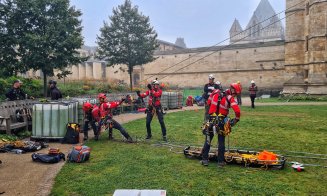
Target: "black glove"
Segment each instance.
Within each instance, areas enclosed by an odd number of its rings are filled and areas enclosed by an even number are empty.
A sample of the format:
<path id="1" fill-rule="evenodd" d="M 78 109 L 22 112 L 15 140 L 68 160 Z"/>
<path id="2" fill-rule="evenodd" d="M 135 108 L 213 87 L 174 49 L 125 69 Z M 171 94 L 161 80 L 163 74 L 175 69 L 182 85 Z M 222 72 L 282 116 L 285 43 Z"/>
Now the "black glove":
<path id="1" fill-rule="evenodd" d="M 127 99 L 123 98 L 122 98 L 120 102 L 121 103 L 122 103 Z"/>
<path id="2" fill-rule="evenodd" d="M 147 86 L 149 90 L 152 90 L 152 86 L 153 85 L 149 84 Z"/>
<path id="3" fill-rule="evenodd" d="M 235 118 L 231 120 L 230 119 L 230 124 L 232 127 L 236 125 L 239 120 Z"/>
<path id="4" fill-rule="evenodd" d="M 136 93 L 140 98 L 140 91 L 138 91 L 140 90 L 136 91 Z"/>

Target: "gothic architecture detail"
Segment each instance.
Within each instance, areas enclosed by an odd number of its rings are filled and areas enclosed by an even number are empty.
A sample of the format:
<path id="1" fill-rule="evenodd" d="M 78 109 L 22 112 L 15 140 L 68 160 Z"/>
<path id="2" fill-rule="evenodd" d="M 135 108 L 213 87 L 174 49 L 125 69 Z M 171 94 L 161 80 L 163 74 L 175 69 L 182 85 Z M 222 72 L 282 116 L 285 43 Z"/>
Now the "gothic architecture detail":
<path id="1" fill-rule="evenodd" d="M 284 29 L 281 22 L 275 12 L 268 0 L 261 0 L 261 1 L 257 8 L 253 14 L 245 29 L 243 30 L 237 19 L 235 19 L 230 30 L 230 42 L 233 43 L 237 42 L 237 44 L 247 43 L 262 42 L 284 40 Z"/>
<path id="2" fill-rule="evenodd" d="M 175 44 L 175 45 L 179 46 L 183 48 L 187 48 L 187 47 L 184 41 L 184 38 L 180 38 L 180 37 L 176 39 Z"/>

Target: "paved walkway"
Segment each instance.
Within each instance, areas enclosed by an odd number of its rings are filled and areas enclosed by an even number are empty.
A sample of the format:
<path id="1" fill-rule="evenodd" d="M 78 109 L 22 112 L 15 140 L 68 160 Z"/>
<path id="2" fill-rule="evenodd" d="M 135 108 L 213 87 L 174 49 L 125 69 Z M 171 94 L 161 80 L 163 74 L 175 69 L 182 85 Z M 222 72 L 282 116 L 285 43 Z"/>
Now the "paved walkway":
<path id="1" fill-rule="evenodd" d="M 0 153 L 0 159 L 3 162 L 0 166 L 0 193 L 5 192 L 3 195 L 7 196 L 12 195 L 22 195 L 26 196 L 45 195 L 49 195 L 54 182 L 54 178 L 60 170 L 64 164 L 64 161 L 56 164 L 45 164 L 33 162 L 31 158 L 31 153 L 23 154 L 19 155 L 6 153 Z M 116 120 L 121 123 L 126 123 L 138 119 L 146 117 L 144 113 L 138 113 L 136 114 L 123 114 L 115 117 Z M 284 102 L 280 103 L 256 103 L 256 106 L 271 105 L 327 105 L 327 102 Z M 72 145 L 63 144 L 57 143 L 50 143 L 50 147 L 56 148 L 60 148 L 63 153 L 67 154 L 72 147 Z M 185 107 L 179 110 L 171 110 L 167 113 L 189 110 L 193 110 L 202 109 L 203 107 L 194 106 L 192 107 Z M 246 97 L 247 98 L 243 98 L 243 106 L 250 106 L 250 99 Z M 44 149 L 39 152 L 43 153 L 47 153 L 48 149 Z"/>

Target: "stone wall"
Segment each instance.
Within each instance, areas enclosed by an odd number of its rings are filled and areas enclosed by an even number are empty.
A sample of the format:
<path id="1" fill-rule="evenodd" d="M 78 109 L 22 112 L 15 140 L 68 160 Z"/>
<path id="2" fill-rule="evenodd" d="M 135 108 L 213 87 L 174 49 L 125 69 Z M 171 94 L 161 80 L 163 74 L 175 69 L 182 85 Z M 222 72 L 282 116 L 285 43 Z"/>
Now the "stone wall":
<path id="1" fill-rule="evenodd" d="M 308 0 L 304 2 L 301 0 L 287 0 L 287 9 L 286 30 L 285 53 L 285 73 L 288 79 L 284 85 L 284 93 L 317 94 L 315 95 L 327 94 L 327 0 Z"/>
<path id="2" fill-rule="evenodd" d="M 240 81 L 243 85 L 247 85 L 254 79 L 259 87 L 273 89 L 281 89 L 285 80 L 284 73 L 284 41 L 262 43 L 235 45 L 210 48 L 187 49 L 179 52 L 165 52 L 157 53 L 158 60 L 143 66 L 144 70 L 144 76 L 140 80 L 150 80 L 158 77 L 162 82 L 181 87 L 199 87 L 208 82 L 208 75 L 213 73 L 217 79 L 225 86 L 233 82 Z"/>
<path id="3" fill-rule="evenodd" d="M 245 86 L 249 85 L 251 80 L 255 80 L 258 86 L 264 89 L 277 89 L 282 90 L 283 84 L 286 80 L 284 72 L 284 41 L 276 41 L 274 42 L 256 43 L 214 47 L 212 48 L 201 48 L 156 52 L 157 59 L 155 61 L 145 65 L 135 67 L 133 77 L 133 84 L 147 83 L 156 78 L 163 82 L 172 86 L 185 87 L 201 87 L 208 82 L 208 75 L 212 73 L 226 88 L 232 82 L 240 81 Z M 104 69 L 100 69 L 98 64 L 91 62 L 72 67 L 73 73 L 69 78 L 70 80 L 93 79 L 103 79 L 100 74 Z M 126 65 L 115 65 L 117 66 L 105 68 L 105 80 L 110 82 L 120 80 L 129 84 L 129 77 Z"/>

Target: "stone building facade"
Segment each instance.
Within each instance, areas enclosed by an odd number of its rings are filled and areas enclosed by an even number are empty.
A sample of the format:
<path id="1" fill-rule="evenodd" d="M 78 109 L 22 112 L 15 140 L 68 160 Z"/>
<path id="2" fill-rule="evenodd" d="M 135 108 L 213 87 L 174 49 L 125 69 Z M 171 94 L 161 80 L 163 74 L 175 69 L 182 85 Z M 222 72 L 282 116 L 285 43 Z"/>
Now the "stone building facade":
<path id="1" fill-rule="evenodd" d="M 224 87 L 228 84 L 239 80 L 242 84 L 247 85 L 251 80 L 255 80 L 262 89 L 272 89 L 281 90 L 285 81 L 284 72 L 284 41 L 275 41 L 269 42 L 242 44 L 228 46 L 222 46 L 207 48 L 199 48 L 162 51 L 154 52 L 157 59 L 153 62 L 140 66 L 136 66 L 133 73 L 133 84 L 137 85 L 141 83 L 146 83 L 156 78 L 169 85 L 181 87 L 200 87 L 207 82 L 208 75 L 212 73 L 215 74 L 216 78 L 222 82 Z M 96 80 L 119 81 L 129 82 L 129 76 L 127 70 L 127 66 L 123 65 L 119 65 L 112 67 L 106 67 L 105 62 L 94 60 L 90 60 L 79 65 L 74 65 L 67 69 L 74 73 L 68 76 L 68 80 Z"/>
<path id="2" fill-rule="evenodd" d="M 285 53 L 285 75 L 288 79 L 284 84 L 284 93 L 317 94 L 315 95 L 327 94 L 327 0 L 287 0 L 286 23 L 287 26 L 286 30 Z"/>
<path id="3" fill-rule="evenodd" d="M 144 70 L 143 77 L 140 79 L 149 81 L 157 77 L 162 82 L 181 87 L 198 87 L 208 82 L 208 74 L 215 74 L 216 80 L 222 81 L 223 87 L 231 83 L 239 80 L 243 85 L 248 85 L 251 80 L 257 81 L 262 88 L 271 89 L 282 89 L 284 80 L 284 41 L 275 41 L 275 42 L 255 43 L 244 44 L 206 48 L 186 49 L 179 51 L 164 51 L 156 53 L 157 60 L 143 66 Z"/>

